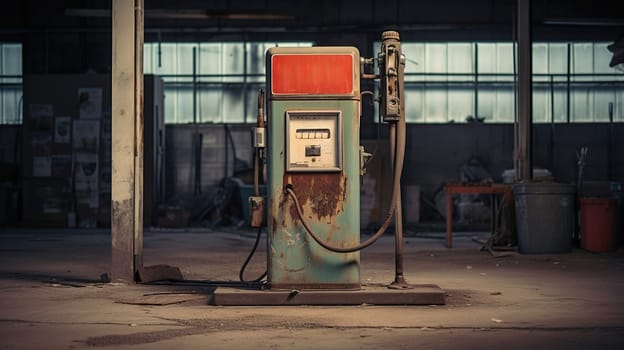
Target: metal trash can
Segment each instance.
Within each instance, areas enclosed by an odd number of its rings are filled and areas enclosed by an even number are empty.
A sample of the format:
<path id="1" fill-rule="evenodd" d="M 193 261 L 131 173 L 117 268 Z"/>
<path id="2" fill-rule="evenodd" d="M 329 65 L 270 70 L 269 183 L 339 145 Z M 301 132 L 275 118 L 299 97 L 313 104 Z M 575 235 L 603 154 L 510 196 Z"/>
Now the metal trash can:
<path id="1" fill-rule="evenodd" d="M 575 199 L 576 187 L 572 185 L 549 182 L 531 182 L 513 185 L 516 213 L 516 222 L 518 238 L 518 252 L 526 254 L 564 253 L 571 251 L 575 217 Z"/>

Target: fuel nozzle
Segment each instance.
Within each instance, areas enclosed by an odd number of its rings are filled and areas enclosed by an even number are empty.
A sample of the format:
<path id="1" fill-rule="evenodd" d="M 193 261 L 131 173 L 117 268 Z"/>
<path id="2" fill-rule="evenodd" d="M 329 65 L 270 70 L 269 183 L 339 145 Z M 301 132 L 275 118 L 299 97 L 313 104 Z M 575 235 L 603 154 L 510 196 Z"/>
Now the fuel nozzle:
<path id="1" fill-rule="evenodd" d="M 400 37 L 398 32 L 394 31 L 385 31 L 382 35 L 382 40 L 381 49 L 378 55 L 380 78 L 380 83 L 381 111 L 385 122 L 395 122 L 402 118 L 404 110 L 403 92 L 405 60 L 404 56 L 401 51 Z"/>
<path id="2" fill-rule="evenodd" d="M 266 136 L 264 109 L 264 90 L 260 89 L 258 95 L 258 110 L 256 127 L 253 128 L 254 132 L 254 146 L 257 148 L 266 148 L 266 140 L 265 136 Z"/>
<path id="3" fill-rule="evenodd" d="M 258 109 L 257 122 L 257 126 L 260 127 L 264 128 L 265 127 L 264 116 L 264 90 L 260 88 L 258 95 L 257 107 Z"/>
<path id="4" fill-rule="evenodd" d="M 249 196 L 249 205 L 251 216 L 250 226 L 258 228 L 265 226 L 265 199 L 260 194 L 259 183 L 260 185 L 260 174 L 265 172 L 263 170 L 264 149 L 266 146 L 266 133 L 264 115 L 264 92 L 261 88 L 258 93 L 258 110 L 256 127 L 252 128 L 253 134 L 253 143 L 256 150 L 254 160 L 254 196 Z"/>

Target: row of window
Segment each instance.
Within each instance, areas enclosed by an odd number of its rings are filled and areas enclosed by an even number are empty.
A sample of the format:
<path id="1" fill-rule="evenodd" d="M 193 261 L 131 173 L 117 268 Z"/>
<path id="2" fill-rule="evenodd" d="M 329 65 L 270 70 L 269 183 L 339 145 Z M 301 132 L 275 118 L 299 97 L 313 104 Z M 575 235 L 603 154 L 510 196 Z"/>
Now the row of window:
<path id="1" fill-rule="evenodd" d="M 402 49 L 408 59 L 406 70 L 406 114 L 409 121 L 440 123 L 455 121 L 462 121 L 471 116 L 483 119 L 487 122 L 513 122 L 515 113 L 514 66 L 514 45 L 510 43 L 404 43 Z M 533 48 L 533 118 L 535 122 L 593 122 L 624 121 L 624 73 L 608 66 L 612 55 L 607 48 L 608 43 L 534 43 Z"/>
<path id="2" fill-rule="evenodd" d="M 402 43 L 402 49 L 407 58 L 406 75 L 406 117 L 408 122 L 433 123 L 459 122 L 475 116 L 488 122 L 513 123 L 515 113 L 514 66 L 514 45 L 510 43 Z M 209 122 L 216 123 L 241 123 L 253 121 L 255 117 L 255 98 L 257 90 L 263 86 L 265 75 L 265 51 L 279 43 L 147 43 L 145 51 L 145 71 L 163 76 L 166 88 L 166 116 L 169 123 Z M 624 74 L 609 66 L 611 55 L 606 43 L 534 43 L 533 50 L 534 92 L 533 97 L 534 122 L 593 122 L 624 121 Z M 311 46 L 311 43 L 290 43 L 291 46 Z"/>
<path id="3" fill-rule="evenodd" d="M 431 123 L 461 122 L 472 116 L 488 122 L 507 123 L 513 122 L 515 113 L 514 64 L 514 45 L 510 43 L 402 43 L 402 49 L 407 58 L 406 69 L 406 117 L 408 122 Z M 267 42 L 227 43 L 146 43 L 144 54 L 144 73 L 162 76 L 165 83 L 165 118 L 167 123 L 242 123 L 255 121 L 257 91 L 265 85 L 265 52 L 271 46 L 312 46 L 310 42 L 283 43 Z M 624 73 L 608 66 L 612 53 L 606 49 L 607 43 L 533 43 L 533 65 L 534 81 L 533 106 L 534 122 L 624 122 Z M 22 104 L 22 83 L 21 44 L 0 44 L 0 123 L 21 123 Z M 375 43 L 376 52 L 380 43 Z"/>
<path id="4" fill-rule="evenodd" d="M 308 47 L 313 45 L 309 42 L 281 43 L 256 42 L 252 43 L 146 43 L 144 50 L 144 70 L 146 74 L 153 74 L 161 76 L 165 83 L 165 117 L 167 123 L 242 123 L 255 121 L 258 90 L 264 87 L 265 77 L 265 53 L 268 48 L 276 46 Z"/>
<path id="5" fill-rule="evenodd" d="M 21 44 L 7 43 L 0 43 L 0 124 L 14 124 L 21 123 L 22 97 L 22 49 Z"/>

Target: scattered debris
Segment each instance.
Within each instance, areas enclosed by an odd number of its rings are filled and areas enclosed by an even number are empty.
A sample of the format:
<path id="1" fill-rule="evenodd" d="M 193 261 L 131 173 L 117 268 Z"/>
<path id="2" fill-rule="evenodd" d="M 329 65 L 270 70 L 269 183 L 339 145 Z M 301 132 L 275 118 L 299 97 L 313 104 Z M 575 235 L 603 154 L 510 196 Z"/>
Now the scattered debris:
<path id="1" fill-rule="evenodd" d="M 105 283 L 109 283 L 111 282 L 111 278 L 109 274 L 110 273 L 102 273 L 100 276 L 100 282 Z"/>
<path id="2" fill-rule="evenodd" d="M 140 305 L 145 305 L 160 306 L 183 303 L 188 301 L 201 300 L 208 300 L 209 295 L 204 295 L 193 293 L 178 293 L 176 294 L 173 293 L 169 294 L 144 295 L 137 297 L 125 298 L 114 301 L 119 304 Z"/>
<path id="3" fill-rule="evenodd" d="M 165 280 L 172 281 L 180 281 L 184 280 L 183 276 L 179 268 L 167 265 L 161 265 L 148 266 L 144 267 L 138 269 L 138 274 L 139 280 L 143 283 L 147 283 L 157 281 L 161 281 Z"/>
<path id="4" fill-rule="evenodd" d="M 70 287 L 80 288 L 88 286 L 84 283 L 73 282 L 60 280 L 58 280 L 54 278 L 52 279 L 43 281 L 44 283 L 48 283 L 53 287 L 63 287 L 61 286 Z"/>
<path id="5" fill-rule="evenodd" d="M 161 205 L 158 209 L 158 227 L 177 228 L 188 227 L 190 216 L 189 211 L 179 206 L 169 205 Z"/>
<path id="6" fill-rule="evenodd" d="M 297 295 L 301 292 L 300 291 L 296 289 L 292 289 L 287 298 L 287 300 L 291 300 L 292 299 Z"/>

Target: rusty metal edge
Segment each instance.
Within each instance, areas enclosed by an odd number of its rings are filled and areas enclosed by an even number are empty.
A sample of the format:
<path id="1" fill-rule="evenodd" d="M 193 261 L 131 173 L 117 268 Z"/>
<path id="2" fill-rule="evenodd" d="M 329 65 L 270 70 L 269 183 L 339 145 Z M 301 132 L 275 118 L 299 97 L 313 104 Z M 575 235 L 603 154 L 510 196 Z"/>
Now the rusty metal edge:
<path id="1" fill-rule="evenodd" d="M 246 290 L 219 287 L 214 292 L 211 304 L 221 306 L 258 306 L 311 305 L 360 305 L 364 304 L 377 305 L 442 305 L 446 303 L 444 291 L 435 285 L 423 285 L 407 290 L 395 290 L 383 288 L 372 290 L 344 291 L 316 291 L 306 290 L 302 291 Z"/>
<path id="2" fill-rule="evenodd" d="M 360 283 L 334 283 L 336 284 L 328 283 L 270 283 L 270 289 L 275 291 L 284 290 L 290 291 L 293 290 L 316 290 L 321 291 L 334 290 L 334 291 L 338 290 L 342 291 L 346 290 L 355 291 L 362 289 Z"/>

